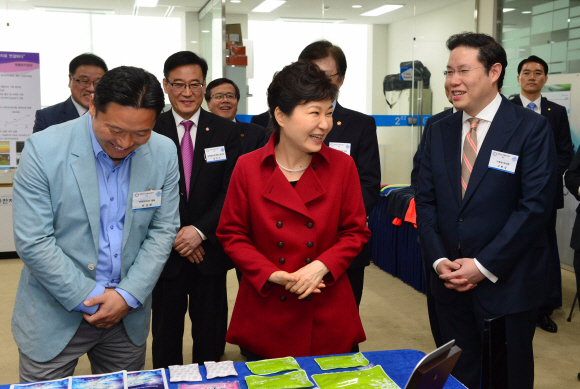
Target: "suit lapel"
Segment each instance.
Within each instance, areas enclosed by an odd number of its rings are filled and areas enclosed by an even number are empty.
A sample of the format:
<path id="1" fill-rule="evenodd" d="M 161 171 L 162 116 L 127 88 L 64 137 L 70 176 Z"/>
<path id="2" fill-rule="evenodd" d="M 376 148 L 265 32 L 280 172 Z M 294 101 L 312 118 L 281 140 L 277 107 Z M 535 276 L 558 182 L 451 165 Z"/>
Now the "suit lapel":
<path id="1" fill-rule="evenodd" d="M 98 255 L 100 223 L 100 203 L 98 185 L 95 188 L 95 183 L 98 183 L 95 158 L 88 126 L 88 115 L 84 119 L 78 122 L 78 130 L 74 132 L 75 140 L 71 153 L 78 158 L 71 163 L 71 167 L 80 191 L 88 218 L 96 250 Z"/>
<path id="2" fill-rule="evenodd" d="M 172 110 L 166 112 L 161 114 L 158 119 L 159 125 L 155 124 L 159 134 L 163 135 L 171 139 L 174 143 L 176 145 L 178 158 L 180 177 L 179 183 L 180 193 L 185 193 L 185 183 L 183 165 L 181 153 L 181 149 L 175 121 Z"/>
<path id="3" fill-rule="evenodd" d="M 279 205 L 304 215 L 310 218 L 311 216 L 303 200 L 296 189 L 289 183 L 287 179 L 277 167 L 271 175 L 264 188 L 262 195 L 267 199 Z M 311 171 L 311 168 L 306 169 Z"/>
<path id="4" fill-rule="evenodd" d="M 461 152 L 462 130 L 462 114 L 460 111 L 455 119 L 441 121 L 442 137 L 442 143 L 446 167 L 451 185 L 452 191 L 457 204 L 461 204 Z"/>
<path id="5" fill-rule="evenodd" d="M 149 146 L 149 142 L 135 149 L 135 155 L 131 158 L 130 177 L 128 196 L 126 207 L 122 247 L 124 248 L 126 242 L 129 236 L 131 230 L 134 212 L 132 210 L 132 195 L 136 192 L 140 192 L 152 189 L 161 189 L 159 188 L 150 188 L 146 187 L 149 177 L 152 164 Z"/>
<path id="6" fill-rule="evenodd" d="M 504 146 L 521 123 L 522 119 L 516 117 L 515 111 L 515 107 L 504 98 L 502 98 L 502 102 L 494 118 L 478 153 L 463 201 L 462 207 L 466 204 L 471 196 L 477 188 L 488 171 L 489 159 L 493 150 L 499 151 L 503 150 Z"/>
<path id="7" fill-rule="evenodd" d="M 197 124 L 193 163 L 190 184 L 190 191 L 193 190 L 196 179 L 205 161 L 205 151 L 213 134 L 217 130 L 212 125 L 212 117 L 207 112 L 200 108 L 200 115 L 198 124 Z M 193 199 L 193 196 L 189 197 Z"/>
<path id="8" fill-rule="evenodd" d="M 550 102 L 544 97 L 542 97 L 541 100 L 541 115 L 549 119 L 551 124 L 551 122 L 553 112 L 550 108 Z"/>
<path id="9" fill-rule="evenodd" d="M 335 108 L 333 112 L 333 127 L 329 135 L 332 134 L 332 139 L 338 141 L 339 141 L 341 137 L 349 123 L 349 119 L 347 113 L 341 105 L 337 102 Z"/>

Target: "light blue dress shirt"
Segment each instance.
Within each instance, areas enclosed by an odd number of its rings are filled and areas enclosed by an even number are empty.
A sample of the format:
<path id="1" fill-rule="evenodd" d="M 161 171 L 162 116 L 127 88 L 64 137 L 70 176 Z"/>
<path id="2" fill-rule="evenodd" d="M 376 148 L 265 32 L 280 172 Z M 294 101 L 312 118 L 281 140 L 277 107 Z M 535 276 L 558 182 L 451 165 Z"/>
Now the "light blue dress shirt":
<path id="1" fill-rule="evenodd" d="M 121 261 L 123 233 L 126 207 L 130 178 L 131 159 L 135 153 L 135 150 L 116 165 L 103 149 L 96 139 L 92 126 L 92 117 L 89 115 L 89 127 L 96 165 L 100 203 L 100 220 L 98 258 L 96 270 L 96 280 L 97 284 L 85 300 L 103 294 L 106 288 L 112 288 L 117 286 L 121 280 Z M 130 307 L 136 308 L 141 304 L 138 300 L 125 290 L 116 287 L 115 291 L 121 295 Z M 97 311 L 98 306 L 86 307 L 82 301 L 75 309 L 92 315 Z"/>

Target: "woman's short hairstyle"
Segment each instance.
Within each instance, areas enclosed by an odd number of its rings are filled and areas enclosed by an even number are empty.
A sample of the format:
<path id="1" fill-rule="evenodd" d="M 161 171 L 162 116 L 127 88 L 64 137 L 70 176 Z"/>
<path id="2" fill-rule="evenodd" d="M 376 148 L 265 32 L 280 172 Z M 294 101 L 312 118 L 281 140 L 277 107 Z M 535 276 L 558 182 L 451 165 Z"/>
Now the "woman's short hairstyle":
<path id="1" fill-rule="evenodd" d="M 280 131 L 280 126 L 276 120 L 274 114 L 276 108 L 278 108 L 286 115 L 290 116 L 293 112 L 296 106 L 315 101 L 330 100 L 334 101 L 337 97 L 338 93 L 338 89 L 327 76 L 318 66 L 309 61 L 303 60 L 298 61 L 286 66 L 280 71 L 275 74 L 267 92 L 268 110 L 271 118 L 269 128 L 275 132 Z"/>

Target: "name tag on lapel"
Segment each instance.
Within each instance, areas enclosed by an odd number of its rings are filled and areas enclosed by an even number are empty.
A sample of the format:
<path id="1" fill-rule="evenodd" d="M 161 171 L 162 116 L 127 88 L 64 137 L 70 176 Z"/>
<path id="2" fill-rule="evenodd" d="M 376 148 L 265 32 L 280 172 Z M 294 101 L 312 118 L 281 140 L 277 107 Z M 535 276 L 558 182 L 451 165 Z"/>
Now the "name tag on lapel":
<path id="1" fill-rule="evenodd" d="M 144 209 L 157 208 L 161 207 L 162 189 L 158 190 L 152 190 L 141 192 L 134 192 L 132 198 L 132 210 L 135 211 Z"/>
<path id="2" fill-rule="evenodd" d="M 351 146 L 351 144 L 349 143 L 343 143 L 333 142 L 329 142 L 329 147 L 345 153 L 350 156 Z"/>
<path id="3" fill-rule="evenodd" d="M 516 169 L 517 163 L 519 156 L 510 154 L 498 151 L 492 150 L 490 159 L 488 167 L 492 169 L 503 171 L 509 173 L 514 174 Z"/>
<path id="4" fill-rule="evenodd" d="M 220 161 L 225 161 L 226 159 L 225 147 L 223 146 L 218 146 L 220 147 L 206 148 L 205 151 L 205 158 L 207 163 L 215 162 Z"/>

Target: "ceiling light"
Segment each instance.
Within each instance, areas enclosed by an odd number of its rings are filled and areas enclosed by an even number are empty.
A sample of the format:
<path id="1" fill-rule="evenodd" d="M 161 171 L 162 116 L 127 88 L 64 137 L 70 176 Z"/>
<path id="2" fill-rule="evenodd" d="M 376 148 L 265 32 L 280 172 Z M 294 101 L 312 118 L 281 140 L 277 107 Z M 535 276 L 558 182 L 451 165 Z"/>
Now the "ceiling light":
<path id="1" fill-rule="evenodd" d="M 360 5 L 352 5 L 352 8 L 362 8 L 362 6 Z"/>
<path id="2" fill-rule="evenodd" d="M 204 33 L 208 33 L 211 31 L 207 30 L 203 30 L 200 32 Z"/>
<path id="3" fill-rule="evenodd" d="M 231 0 L 231 3 L 241 3 L 241 0 Z"/>
<path id="4" fill-rule="evenodd" d="M 138 7 L 156 7 L 158 2 L 158 0 L 135 0 L 135 5 Z"/>
<path id="5" fill-rule="evenodd" d="M 325 19 L 319 18 L 321 19 L 315 18 L 293 18 L 284 17 L 276 19 L 276 21 L 283 22 L 291 22 L 312 23 L 341 23 L 345 21 L 347 19 L 331 19 L 323 18 Z"/>
<path id="6" fill-rule="evenodd" d="M 194 44 L 198 42 L 196 41 L 191 41 L 191 43 L 195 43 Z"/>
<path id="7" fill-rule="evenodd" d="M 530 14 L 533 12 L 531 11 L 522 11 L 522 14 Z"/>
<path id="8" fill-rule="evenodd" d="M 395 10 L 403 7 L 403 5 L 396 5 L 388 4 L 390 5 L 385 5 L 370 11 L 361 14 L 361 16 L 378 16 Z"/>
<path id="9" fill-rule="evenodd" d="M 260 12 L 267 13 L 272 11 L 279 7 L 285 3 L 286 3 L 286 0 L 265 0 L 251 11 L 252 12 Z"/>
<path id="10" fill-rule="evenodd" d="M 515 10 L 515 8 L 503 8 L 503 13 L 505 13 L 510 12 Z"/>
<path id="11" fill-rule="evenodd" d="M 98 14 L 105 15 L 114 15 L 116 11 L 112 10 L 94 9 L 72 8 L 47 7 L 46 7 L 34 6 L 33 8 L 36 10 L 50 12 L 74 13 Z"/>

